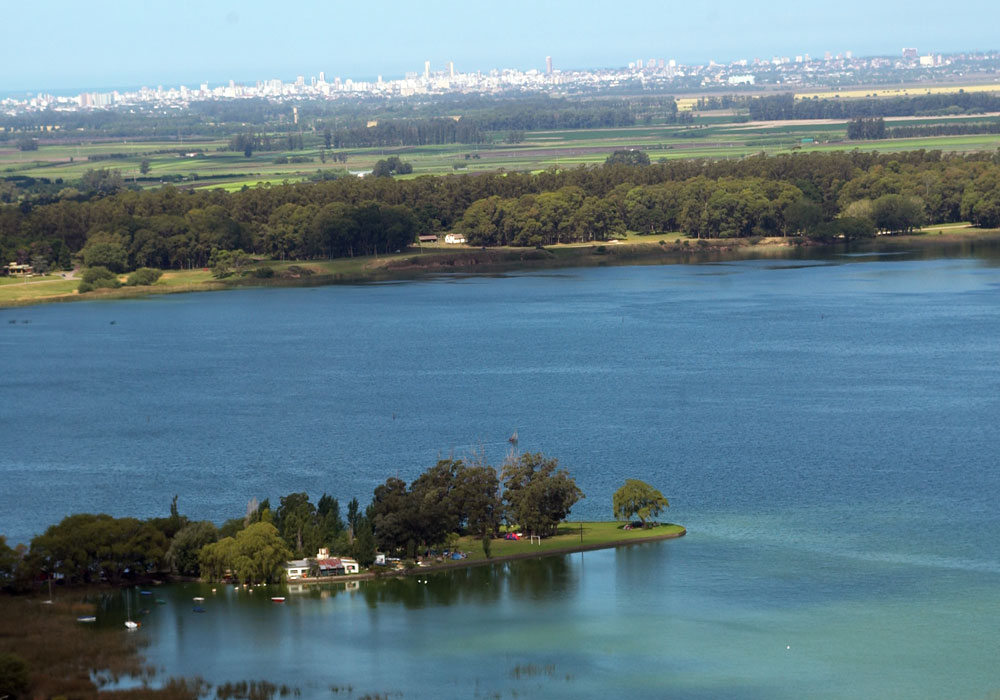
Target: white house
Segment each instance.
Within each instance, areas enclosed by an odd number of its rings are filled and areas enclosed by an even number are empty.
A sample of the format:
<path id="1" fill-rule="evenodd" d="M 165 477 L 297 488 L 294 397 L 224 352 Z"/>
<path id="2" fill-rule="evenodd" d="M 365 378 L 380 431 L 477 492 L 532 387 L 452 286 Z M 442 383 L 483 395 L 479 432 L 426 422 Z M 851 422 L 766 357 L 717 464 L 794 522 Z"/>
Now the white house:
<path id="1" fill-rule="evenodd" d="M 463 244 L 467 242 L 464 234 L 452 233 L 448 233 L 445 237 L 445 243 L 452 244 Z"/>
<path id="2" fill-rule="evenodd" d="M 309 577 L 311 565 L 309 560 L 301 559 L 303 560 L 295 560 L 287 562 L 285 566 L 286 579 L 290 581 Z"/>
<path id="3" fill-rule="evenodd" d="M 341 557 L 340 561 L 344 568 L 344 573 L 349 575 L 350 574 L 355 574 L 359 573 L 359 565 L 357 561 L 351 558 L 347 558 Z"/>

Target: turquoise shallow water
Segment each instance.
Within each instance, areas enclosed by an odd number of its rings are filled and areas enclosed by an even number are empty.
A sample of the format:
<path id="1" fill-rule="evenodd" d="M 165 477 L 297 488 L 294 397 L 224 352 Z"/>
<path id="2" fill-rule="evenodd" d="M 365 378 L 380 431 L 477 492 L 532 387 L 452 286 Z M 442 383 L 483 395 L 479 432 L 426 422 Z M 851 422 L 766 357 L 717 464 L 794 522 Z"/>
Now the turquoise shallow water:
<path id="1" fill-rule="evenodd" d="M 401 691 L 405 697 L 578 697 L 991 697 L 997 693 L 1000 562 L 996 418 L 1000 413 L 1000 272 L 993 256 L 920 260 L 905 256 L 611 268 L 316 289 L 260 290 L 0 311 L 0 354 L 8 371 L 0 464 L 0 531 L 21 542 L 71 511 L 105 511 L 120 515 L 164 514 L 175 492 L 184 514 L 219 521 L 242 513 L 246 500 L 304 490 L 364 500 L 386 475 L 412 478 L 440 456 L 482 448 L 498 462 L 516 428 L 522 448 L 558 456 L 587 494 L 573 517 L 608 518 L 611 492 L 627 477 L 643 477 L 671 497 L 670 519 L 687 525 L 691 535 L 679 541 L 429 577 L 328 594 L 291 595 L 285 607 L 246 602 L 234 592 L 193 616 L 180 588 L 146 620 L 150 659 L 168 673 L 199 673 L 215 682 L 260 677 L 296 684 L 310 697 L 331 697 L 329 684 L 351 685 L 359 692 Z"/>

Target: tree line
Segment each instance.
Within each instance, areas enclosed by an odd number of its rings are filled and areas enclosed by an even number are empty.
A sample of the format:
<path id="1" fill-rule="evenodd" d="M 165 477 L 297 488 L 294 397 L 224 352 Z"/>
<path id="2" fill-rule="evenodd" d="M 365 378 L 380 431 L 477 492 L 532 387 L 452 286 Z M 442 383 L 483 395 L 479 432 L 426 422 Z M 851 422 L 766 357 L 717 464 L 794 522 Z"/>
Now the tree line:
<path id="1" fill-rule="evenodd" d="M 27 263 L 34 257 L 65 265 L 74 258 L 121 272 L 143 267 L 176 268 L 206 265 L 214 250 L 242 250 L 261 257 L 306 259 L 381 254 L 405 248 L 418 233 L 460 230 L 476 245 L 532 245 L 611 238 L 628 229 L 651 234 L 675 230 L 697 237 L 740 237 L 804 233 L 794 216 L 799 203 L 813 207 L 822 222 L 836 223 L 851 203 L 895 194 L 919 202 L 923 220 L 940 223 L 966 221 L 987 228 L 1000 227 L 1000 155 L 983 153 L 961 155 L 918 151 L 886 154 L 853 152 L 758 156 L 735 161 L 673 160 L 645 165 L 610 163 L 603 166 L 548 170 L 538 173 L 493 173 L 420 177 L 409 180 L 347 177 L 330 181 L 261 187 L 230 193 L 219 190 L 181 191 L 170 186 L 144 191 L 121 190 L 116 171 L 94 171 L 87 192 L 77 191 L 44 204 L 28 201 L 0 206 L 0 256 Z"/>
<path id="2" fill-rule="evenodd" d="M 793 93 L 758 96 L 733 96 L 729 103 L 734 106 L 741 104 L 747 107 L 751 120 L 838 119 L 852 119 L 863 117 L 929 116 L 955 114 L 969 114 L 1000 111 L 1000 96 L 985 92 L 969 92 L 961 92 L 892 97 L 852 98 L 817 98 L 796 100 Z"/>
<path id="3" fill-rule="evenodd" d="M 1000 134 L 1000 120 L 930 124 L 902 125 L 887 128 L 882 117 L 860 117 L 849 121 L 847 128 L 847 135 L 850 140 L 869 140 L 961 135 L 990 134 Z"/>
<path id="4" fill-rule="evenodd" d="M 335 555 L 352 556 L 366 568 L 374 562 L 376 550 L 413 559 L 421 551 L 446 544 L 461 534 L 488 539 L 499 535 L 502 522 L 538 536 L 550 536 L 583 494 L 558 461 L 538 453 L 510 454 L 499 472 L 479 458 L 470 463 L 453 459 L 440 460 L 409 484 L 394 476 L 375 488 L 370 504 L 364 510 L 354 497 L 343 513 L 337 498 L 324 493 L 314 505 L 306 492 L 286 494 L 277 502 L 251 500 L 242 516 L 229 519 L 220 526 L 208 521 L 193 521 L 180 514 L 175 495 L 168 517 L 144 520 L 100 514 L 71 514 L 25 545 L 10 547 L 0 535 L 0 588 L 26 589 L 38 580 L 57 577 L 69 584 L 119 583 L 166 571 L 218 580 L 230 574 L 242 582 L 280 581 L 286 560 L 313 556 L 323 546 Z"/>

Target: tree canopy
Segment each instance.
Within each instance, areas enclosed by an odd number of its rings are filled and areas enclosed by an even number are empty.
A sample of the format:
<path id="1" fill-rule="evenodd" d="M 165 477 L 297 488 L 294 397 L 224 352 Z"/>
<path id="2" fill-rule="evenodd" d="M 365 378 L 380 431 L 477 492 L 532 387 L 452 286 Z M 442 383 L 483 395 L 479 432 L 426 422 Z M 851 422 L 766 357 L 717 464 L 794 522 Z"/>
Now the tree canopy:
<path id="1" fill-rule="evenodd" d="M 613 496 L 613 506 L 614 516 L 620 520 L 629 520 L 633 515 L 637 515 L 645 528 L 647 518 L 658 515 L 662 509 L 669 506 L 668 501 L 659 490 L 640 480 L 628 479 L 623 486 L 618 489 Z"/>
<path id="2" fill-rule="evenodd" d="M 558 469 L 558 460 L 546 457 L 541 453 L 523 453 L 507 461 L 501 475 L 505 489 L 503 495 L 508 523 L 516 525 L 532 534 L 543 535 L 554 535 L 558 524 L 568 516 L 572 505 L 585 496 L 565 469 Z"/>

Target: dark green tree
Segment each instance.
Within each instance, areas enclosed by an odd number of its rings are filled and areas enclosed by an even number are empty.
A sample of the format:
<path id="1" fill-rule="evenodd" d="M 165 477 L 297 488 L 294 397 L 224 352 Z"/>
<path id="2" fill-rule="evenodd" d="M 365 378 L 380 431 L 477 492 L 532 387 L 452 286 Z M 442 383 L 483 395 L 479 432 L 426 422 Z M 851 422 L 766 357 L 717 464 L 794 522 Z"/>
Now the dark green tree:
<path id="1" fill-rule="evenodd" d="M 506 505 L 506 519 L 511 524 L 515 524 L 532 534 L 545 535 L 555 534 L 559 523 L 567 517 L 572 506 L 584 495 L 565 469 L 558 469 L 558 461 L 538 453 L 525 453 L 507 461 L 501 475 L 504 485 L 504 501 Z"/>
<path id="2" fill-rule="evenodd" d="M 641 166 L 650 165 L 650 160 L 648 154 L 638 149 L 623 149 L 615 151 L 606 158 L 605 165 L 620 165 Z"/>
<path id="3" fill-rule="evenodd" d="M 296 557 L 303 557 L 309 555 L 314 555 L 321 540 L 321 532 L 318 526 L 315 507 L 310 501 L 307 492 L 289 494 L 281 498 L 279 507 L 275 512 L 274 523 L 283 538 Z"/>
<path id="4" fill-rule="evenodd" d="M 172 540 L 166 554 L 166 561 L 172 570 L 184 576 L 196 576 L 200 575 L 199 556 L 205 546 L 218 541 L 218 531 L 211 521 L 201 521 L 188 524 L 179 530 Z"/>

